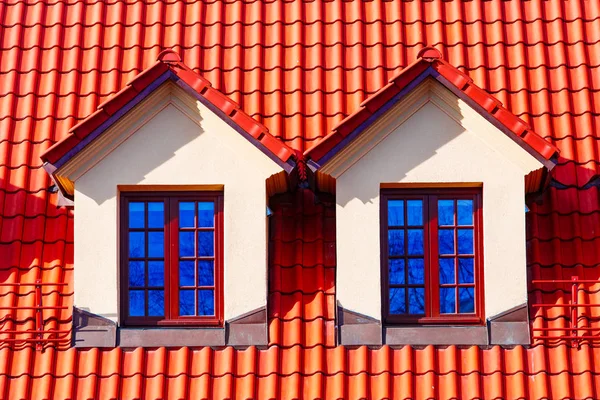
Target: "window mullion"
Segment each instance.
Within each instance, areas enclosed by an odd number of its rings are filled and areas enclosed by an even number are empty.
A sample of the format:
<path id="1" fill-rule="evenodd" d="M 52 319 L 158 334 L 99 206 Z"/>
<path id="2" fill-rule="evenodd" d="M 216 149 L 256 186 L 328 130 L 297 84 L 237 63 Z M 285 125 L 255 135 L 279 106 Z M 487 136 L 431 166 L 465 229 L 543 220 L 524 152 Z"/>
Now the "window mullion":
<path id="1" fill-rule="evenodd" d="M 429 243 L 428 253 L 429 261 L 429 274 L 430 278 L 429 282 L 430 294 L 430 316 L 437 317 L 440 315 L 439 310 L 439 269 L 438 234 L 438 214 L 437 209 L 438 197 L 430 194 L 428 203 L 429 219 L 428 217 Z"/>

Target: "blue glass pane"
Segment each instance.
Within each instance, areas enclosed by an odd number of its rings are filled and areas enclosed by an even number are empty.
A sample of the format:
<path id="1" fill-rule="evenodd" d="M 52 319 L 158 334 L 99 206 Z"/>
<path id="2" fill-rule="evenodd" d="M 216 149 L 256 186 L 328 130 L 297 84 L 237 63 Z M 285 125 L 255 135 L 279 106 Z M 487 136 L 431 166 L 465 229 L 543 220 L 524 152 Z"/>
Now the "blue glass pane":
<path id="1" fill-rule="evenodd" d="M 406 314 L 405 293 L 405 288 L 390 288 L 389 297 L 389 314 Z"/>
<path id="2" fill-rule="evenodd" d="M 439 284 L 454 284 L 455 278 L 455 269 L 454 258 L 439 258 Z"/>
<path id="3" fill-rule="evenodd" d="M 194 211 L 195 206 L 195 202 L 179 202 L 179 226 L 183 228 L 186 227 L 194 227 L 195 209 Z"/>
<path id="4" fill-rule="evenodd" d="M 473 200 L 457 200 L 458 216 L 458 225 L 473 225 Z"/>
<path id="5" fill-rule="evenodd" d="M 214 235 L 213 231 L 199 231 L 198 234 L 198 256 L 209 256 L 209 257 L 214 255 Z"/>
<path id="6" fill-rule="evenodd" d="M 414 226 L 415 225 L 423 225 L 423 204 L 422 200 L 407 200 L 407 213 L 408 225 Z"/>
<path id="7" fill-rule="evenodd" d="M 179 312 L 180 316 L 191 316 L 195 315 L 195 290 L 179 290 Z"/>
<path id="8" fill-rule="evenodd" d="M 148 316 L 164 316 L 164 290 L 148 290 Z"/>
<path id="9" fill-rule="evenodd" d="M 129 202 L 129 228 L 143 228 L 145 220 L 144 221 L 145 215 L 145 204 L 141 202 Z"/>
<path id="10" fill-rule="evenodd" d="M 210 316 L 215 314 L 214 300 L 214 290 L 198 290 L 198 315 L 206 316 Z"/>
<path id="11" fill-rule="evenodd" d="M 148 202 L 148 226 L 151 228 L 164 228 L 164 202 Z"/>
<path id="12" fill-rule="evenodd" d="M 145 267 L 143 261 L 129 261 L 129 286 L 138 287 L 145 286 Z"/>
<path id="13" fill-rule="evenodd" d="M 198 202 L 198 227 L 214 227 L 214 202 Z"/>
<path id="14" fill-rule="evenodd" d="M 425 300 L 425 288 L 408 288 L 409 302 L 409 314 L 424 314 Z"/>
<path id="15" fill-rule="evenodd" d="M 459 283 L 474 283 L 474 260 L 471 258 L 459 258 Z"/>
<path id="16" fill-rule="evenodd" d="M 159 287 L 164 287 L 164 261 L 148 261 L 148 286 Z"/>
<path id="17" fill-rule="evenodd" d="M 404 230 L 388 230 L 388 247 L 389 255 L 391 256 L 404 255 Z"/>
<path id="18" fill-rule="evenodd" d="M 404 200 L 388 200 L 388 226 L 404 226 Z"/>
<path id="19" fill-rule="evenodd" d="M 408 259 L 408 284 L 424 284 L 425 277 L 424 276 L 424 258 L 419 258 L 415 259 Z"/>
<path id="20" fill-rule="evenodd" d="M 471 287 L 467 288 L 459 288 L 460 305 L 459 310 L 460 313 L 474 313 L 474 288 Z"/>
<path id="21" fill-rule="evenodd" d="M 422 255 L 424 246 L 423 241 L 423 229 L 410 229 L 406 232 L 408 232 L 408 255 Z"/>
<path id="22" fill-rule="evenodd" d="M 164 232 L 148 232 L 148 252 L 149 257 L 155 257 L 160 258 L 164 257 Z"/>
<path id="23" fill-rule="evenodd" d="M 145 292 L 142 290 L 129 290 L 129 316 L 145 316 L 145 300 L 144 296 Z"/>
<path id="24" fill-rule="evenodd" d="M 405 284 L 405 261 L 402 259 L 391 259 L 388 261 L 389 275 L 389 284 Z"/>
<path id="25" fill-rule="evenodd" d="M 457 235 L 458 245 L 458 254 L 473 254 L 474 245 L 473 234 L 473 229 L 458 229 Z"/>
<path id="26" fill-rule="evenodd" d="M 145 256 L 145 232 L 129 232 L 129 256 L 133 258 L 139 258 Z"/>
<path id="27" fill-rule="evenodd" d="M 455 288 L 440 288 L 440 313 L 445 314 L 452 314 L 456 312 L 455 309 L 456 300 L 455 297 Z"/>
<path id="28" fill-rule="evenodd" d="M 438 225 L 454 225 L 454 200 L 438 200 Z"/>
<path id="29" fill-rule="evenodd" d="M 182 257 L 186 257 L 195 256 L 194 237 L 194 232 L 184 231 L 186 232 L 179 232 L 179 255 Z"/>
<path id="30" fill-rule="evenodd" d="M 441 255 L 454 254 L 454 229 L 439 229 L 438 233 L 439 239 L 438 244 L 439 250 L 439 254 Z"/>
<path id="31" fill-rule="evenodd" d="M 198 263 L 199 286 L 214 286 L 214 262 L 209 260 L 199 260 Z"/>
<path id="32" fill-rule="evenodd" d="M 179 286 L 195 286 L 195 277 L 194 273 L 195 267 L 195 261 L 179 261 Z"/>

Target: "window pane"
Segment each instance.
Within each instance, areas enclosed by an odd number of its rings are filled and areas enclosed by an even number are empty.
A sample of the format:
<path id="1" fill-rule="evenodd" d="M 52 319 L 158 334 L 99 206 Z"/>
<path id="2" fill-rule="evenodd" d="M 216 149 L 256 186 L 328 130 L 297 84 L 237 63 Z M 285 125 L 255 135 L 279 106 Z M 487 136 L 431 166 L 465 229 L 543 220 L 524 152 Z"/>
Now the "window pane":
<path id="1" fill-rule="evenodd" d="M 388 247 L 389 255 L 392 256 L 404 255 L 404 230 L 388 230 Z"/>
<path id="2" fill-rule="evenodd" d="M 404 200 L 388 200 L 388 226 L 404 226 Z"/>
<path id="3" fill-rule="evenodd" d="M 459 283 L 474 283 L 474 262 L 473 258 L 459 258 Z"/>
<path id="4" fill-rule="evenodd" d="M 206 316 L 210 316 L 215 314 L 214 307 L 214 290 L 198 290 L 198 315 Z"/>
<path id="5" fill-rule="evenodd" d="M 148 226 L 151 228 L 164 228 L 164 202 L 148 202 Z"/>
<path id="6" fill-rule="evenodd" d="M 198 263 L 199 286 L 214 286 L 214 262 L 209 260 L 199 260 Z"/>
<path id="7" fill-rule="evenodd" d="M 179 232 L 179 255 L 182 257 L 186 257 L 195 256 L 194 239 L 194 232 L 182 231 L 184 232 Z"/>
<path id="8" fill-rule="evenodd" d="M 164 290 L 148 290 L 148 316 L 164 316 Z"/>
<path id="9" fill-rule="evenodd" d="M 183 228 L 188 227 L 193 227 L 195 226 L 194 222 L 195 212 L 194 208 L 195 204 L 194 202 L 179 202 L 179 226 Z"/>
<path id="10" fill-rule="evenodd" d="M 439 239 L 438 243 L 439 249 L 439 254 L 441 255 L 454 254 L 454 229 L 439 229 L 438 233 Z"/>
<path id="11" fill-rule="evenodd" d="M 198 202 L 198 227 L 214 227 L 214 202 Z"/>
<path id="12" fill-rule="evenodd" d="M 198 256 L 207 256 L 212 257 L 214 254 L 214 235 L 212 231 L 199 231 L 198 234 Z"/>
<path id="13" fill-rule="evenodd" d="M 389 275 L 389 284 L 405 284 L 405 263 L 404 259 L 391 259 L 388 261 Z"/>
<path id="14" fill-rule="evenodd" d="M 129 256 L 133 258 L 140 258 L 145 256 L 145 232 L 129 232 Z"/>
<path id="15" fill-rule="evenodd" d="M 144 290 L 129 290 L 129 316 L 145 316 L 145 307 Z"/>
<path id="16" fill-rule="evenodd" d="M 195 266 L 195 261 L 179 261 L 179 286 L 195 286 L 195 278 L 194 274 Z"/>
<path id="17" fill-rule="evenodd" d="M 440 313 L 445 314 L 452 314 L 456 312 L 455 309 L 456 300 L 455 297 L 455 288 L 440 288 Z"/>
<path id="18" fill-rule="evenodd" d="M 390 314 L 406 314 L 405 297 L 405 288 L 390 288 L 389 297 L 389 310 Z"/>
<path id="19" fill-rule="evenodd" d="M 407 213 L 408 225 L 423 225 L 423 204 L 422 200 L 407 200 Z"/>
<path id="20" fill-rule="evenodd" d="M 457 200 L 458 216 L 458 225 L 473 225 L 473 200 Z"/>
<path id="21" fill-rule="evenodd" d="M 424 314 L 425 304 L 425 292 L 424 288 L 409 288 L 409 314 Z"/>
<path id="22" fill-rule="evenodd" d="M 149 257 L 155 257 L 160 258 L 164 257 L 164 232 L 148 232 L 148 252 Z"/>
<path id="23" fill-rule="evenodd" d="M 148 286 L 157 287 L 164 287 L 164 261 L 148 261 Z"/>
<path id="24" fill-rule="evenodd" d="M 423 238 L 423 229 L 410 229 L 406 232 L 408 232 L 408 255 L 420 255 L 424 254 L 423 251 L 424 247 Z"/>
<path id="25" fill-rule="evenodd" d="M 191 316 L 195 315 L 195 290 L 179 290 L 179 312 L 180 316 Z"/>
<path id="26" fill-rule="evenodd" d="M 458 254 L 473 254 L 474 245 L 473 234 L 473 229 L 458 229 L 457 235 L 458 245 Z"/>
<path id="27" fill-rule="evenodd" d="M 455 263 L 454 258 L 439 258 L 439 284 L 455 284 Z"/>
<path id="28" fill-rule="evenodd" d="M 129 228 L 144 228 L 145 208 L 145 204 L 141 202 L 129 202 Z"/>
<path id="29" fill-rule="evenodd" d="M 454 225 L 454 200 L 438 200 L 438 225 Z"/>
<path id="30" fill-rule="evenodd" d="M 129 261 L 129 286 L 138 287 L 145 286 L 145 267 L 143 261 Z"/>
<path id="31" fill-rule="evenodd" d="M 463 287 L 459 289 L 460 304 L 459 311 L 461 313 L 474 313 L 474 290 L 472 287 L 466 288 Z"/>
<path id="32" fill-rule="evenodd" d="M 425 280 L 424 273 L 424 258 L 420 258 L 416 259 L 408 259 L 408 284 L 424 284 Z"/>

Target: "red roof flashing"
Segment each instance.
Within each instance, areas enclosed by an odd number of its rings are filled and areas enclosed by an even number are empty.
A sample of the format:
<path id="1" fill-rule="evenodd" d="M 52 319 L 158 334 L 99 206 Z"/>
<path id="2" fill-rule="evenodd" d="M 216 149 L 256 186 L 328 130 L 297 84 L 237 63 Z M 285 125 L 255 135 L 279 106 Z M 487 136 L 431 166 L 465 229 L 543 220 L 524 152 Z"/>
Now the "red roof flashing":
<path id="1" fill-rule="evenodd" d="M 158 59 L 154 64 L 136 76 L 125 87 L 102 103 L 97 107 L 96 111 L 71 128 L 67 136 L 52 146 L 41 155 L 42 160 L 52 164 L 56 163 L 77 147 L 80 143 L 109 119 L 165 73 L 171 72 L 185 83 L 221 112 L 232 122 L 259 142 L 282 162 L 287 163 L 296 153 L 284 143 L 276 139 L 271 135 L 266 127 L 241 110 L 237 104 L 217 90 L 212 87 L 209 81 L 194 72 L 184 64 L 176 53 L 171 50 L 165 50 L 159 54 Z"/>
<path id="2" fill-rule="evenodd" d="M 558 148 L 545 140 L 534 132 L 525 122 L 503 107 L 501 102 L 476 85 L 468 76 L 442 59 L 441 53 L 433 47 L 425 47 L 419 52 L 417 60 L 391 79 L 384 87 L 367 98 L 360 104 L 359 108 L 339 123 L 330 134 L 325 137 L 316 145 L 304 153 L 306 157 L 311 159 L 318 163 L 325 157 L 329 158 L 337 151 L 336 147 L 346 138 L 359 128 L 372 116 L 417 78 L 427 71 L 429 67 L 436 71 L 447 81 L 481 107 L 489 115 L 518 137 L 545 160 L 550 160 L 558 154 Z"/>

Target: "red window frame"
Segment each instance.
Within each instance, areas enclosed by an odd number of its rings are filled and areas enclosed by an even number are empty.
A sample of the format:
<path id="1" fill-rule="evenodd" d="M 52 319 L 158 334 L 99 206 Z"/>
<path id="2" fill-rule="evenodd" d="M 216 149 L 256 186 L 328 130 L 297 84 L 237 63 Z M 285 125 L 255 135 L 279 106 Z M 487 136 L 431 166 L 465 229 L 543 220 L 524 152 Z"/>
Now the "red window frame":
<path id="1" fill-rule="evenodd" d="M 481 188 L 432 188 L 426 189 L 404 188 L 381 188 L 380 223 L 382 295 L 382 314 L 385 322 L 391 324 L 469 324 L 480 325 L 484 323 L 484 300 L 482 194 Z M 424 253 L 425 269 L 425 315 L 397 314 L 389 314 L 389 293 L 390 287 L 388 271 L 388 200 L 410 200 L 421 199 L 423 204 Z M 438 261 L 440 257 L 438 253 L 438 206 L 437 201 L 445 199 L 455 200 L 468 199 L 473 199 L 474 266 L 475 306 L 474 313 L 454 314 L 440 314 L 439 294 L 440 290 Z M 456 219 L 454 223 L 455 237 L 455 256 L 459 258 L 456 247 L 456 234 L 457 224 Z M 469 286 L 459 284 L 455 277 L 454 287 Z"/>
<path id="2" fill-rule="evenodd" d="M 223 193 L 214 191 L 194 192 L 120 192 L 119 232 L 120 252 L 119 296 L 121 319 L 121 323 L 125 326 L 179 326 L 183 325 L 206 326 L 223 326 Z M 179 209 L 177 204 L 181 201 L 213 201 L 215 215 L 214 228 L 214 316 L 179 316 L 179 230 Z M 159 317 L 147 316 L 129 316 L 129 224 L 128 203 L 133 202 L 164 202 L 164 299 L 165 309 L 164 316 Z M 200 228 L 196 226 L 187 230 L 201 231 L 206 228 Z M 195 235 L 195 246 L 197 246 L 197 239 Z M 201 286 L 195 286 L 196 291 Z M 147 251 L 144 258 L 148 258 Z"/>

